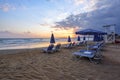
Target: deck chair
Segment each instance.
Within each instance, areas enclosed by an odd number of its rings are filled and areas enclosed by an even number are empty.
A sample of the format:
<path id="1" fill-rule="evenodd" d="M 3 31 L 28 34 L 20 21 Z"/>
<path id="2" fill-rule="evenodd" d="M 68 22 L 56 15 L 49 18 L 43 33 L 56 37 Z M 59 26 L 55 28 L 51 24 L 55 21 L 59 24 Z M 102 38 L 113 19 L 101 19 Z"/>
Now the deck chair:
<path id="1" fill-rule="evenodd" d="M 66 45 L 65 48 L 72 48 L 72 43 L 70 43 Z"/>
<path id="2" fill-rule="evenodd" d="M 83 41 L 81 42 L 80 42 L 76 45 L 78 46 L 82 46 L 86 45 L 87 41 Z"/>
<path id="3" fill-rule="evenodd" d="M 53 51 L 56 52 L 60 50 L 61 44 L 57 44 L 55 47 L 54 49 L 53 47 Z"/>
<path id="4" fill-rule="evenodd" d="M 72 44 L 72 47 L 75 47 L 76 45 L 76 43 L 74 41 Z"/>
<path id="5" fill-rule="evenodd" d="M 90 51 L 91 50 L 97 50 L 100 46 L 100 44 L 98 43 L 91 45 L 88 47 Z"/>
<path id="6" fill-rule="evenodd" d="M 83 57 L 87 57 L 90 61 L 91 62 L 96 63 L 100 63 L 101 61 L 101 57 L 99 56 L 98 55 L 96 51 L 94 50 L 82 50 L 72 53 L 75 58 L 76 58 L 80 57 L 79 58 Z"/>
<path id="7" fill-rule="evenodd" d="M 77 45 L 76 44 L 74 41 L 73 43 L 69 43 L 65 48 L 73 48 Z"/>
<path id="8" fill-rule="evenodd" d="M 93 45 L 89 46 L 89 49 L 94 50 L 99 50 L 97 49 L 101 50 L 104 44 L 103 42 L 101 43 L 97 43 Z"/>
<path id="9" fill-rule="evenodd" d="M 78 46 L 83 45 L 84 44 L 83 40 L 82 42 L 79 42 Z"/>
<path id="10" fill-rule="evenodd" d="M 46 48 L 42 49 L 44 53 L 53 53 L 53 49 L 54 45 L 52 44 L 47 47 L 49 48 Z"/>

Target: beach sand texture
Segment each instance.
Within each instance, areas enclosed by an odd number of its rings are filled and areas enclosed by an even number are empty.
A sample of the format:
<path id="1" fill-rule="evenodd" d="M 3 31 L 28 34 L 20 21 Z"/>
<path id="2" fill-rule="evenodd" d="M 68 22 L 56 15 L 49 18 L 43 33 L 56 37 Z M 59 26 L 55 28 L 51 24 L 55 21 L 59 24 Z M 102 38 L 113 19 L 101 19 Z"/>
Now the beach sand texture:
<path id="1" fill-rule="evenodd" d="M 65 49 L 63 48 L 58 52 L 52 54 L 42 53 L 40 49 L 36 49 L 18 50 L 12 50 L 0 51 L 0 80 L 120 80 L 120 47 L 115 48 L 117 47 L 116 46 L 112 44 L 108 44 L 110 45 L 106 45 L 103 51 L 102 50 L 103 58 L 102 62 L 101 64 L 97 64 L 91 63 L 88 59 L 84 58 L 82 58 L 79 60 L 74 60 L 73 57 L 72 53 L 79 50 L 83 49 L 83 47 L 77 47 L 70 49 Z"/>

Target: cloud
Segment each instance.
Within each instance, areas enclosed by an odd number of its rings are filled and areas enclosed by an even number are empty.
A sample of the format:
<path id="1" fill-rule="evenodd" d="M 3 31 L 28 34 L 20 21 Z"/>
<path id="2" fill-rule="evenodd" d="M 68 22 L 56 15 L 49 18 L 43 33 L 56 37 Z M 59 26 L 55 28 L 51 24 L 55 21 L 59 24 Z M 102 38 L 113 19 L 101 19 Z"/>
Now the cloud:
<path id="1" fill-rule="evenodd" d="M 17 8 L 18 7 L 14 5 L 16 4 L 5 3 L 1 4 L 0 2 L 0 9 L 5 12 L 7 12 L 11 10 L 16 10 Z M 22 6 L 21 8 L 23 8 Z"/>
<path id="2" fill-rule="evenodd" d="M 0 31 L 0 38 L 27 38 L 36 37 L 36 35 L 35 35 L 29 31 L 22 33 L 15 33 L 8 31 Z"/>
<path id="3" fill-rule="evenodd" d="M 44 24 L 38 23 L 40 27 L 45 27 L 43 28 L 48 27 L 55 26 L 55 24 L 53 23 L 42 23 Z"/>
<path id="4" fill-rule="evenodd" d="M 5 11 L 3 12 L 7 12 L 13 10 L 19 9 L 26 10 L 28 8 L 23 4 L 26 3 L 19 0 L 18 2 L 10 1 L 1 1 L 0 4 L 0 10 Z"/>
<path id="5" fill-rule="evenodd" d="M 77 5 L 83 4 L 86 0 L 74 0 L 74 3 Z"/>
<path id="6" fill-rule="evenodd" d="M 92 11 L 96 9 L 96 8 L 95 4 L 99 1 L 97 0 L 73 0 L 74 5 L 79 6 L 77 7 L 81 7 L 81 11 L 86 12 Z"/>
<path id="7" fill-rule="evenodd" d="M 12 38 L 12 37 L 17 37 L 19 35 L 8 31 L 0 31 L 0 38 Z M 20 35 L 19 36 L 20 36 Z"/>
<path id="8" fill-rule="evenodd" d="M 23 33 L 25 34 L 31 34 L 31 32 L 29 31 L 25 32 Z"/>
<path id="9" fill-rule="evenodd" d="M 74 28 L 78 27 L 83 28 L 89 28 L 102 29 L 102 26 L 110 24 L 114 24 L 118 25 L 116 27 L 116 31 L 120 33 L 120 26 L 119 28 L 120 24 L 119 22 L 120 20 L 120 2 L 119 0 L 115 0 L 110 2 L 109 0 L 99 0 L 99 2 L 98 0 L 94 6 L 95 8 L 97 8 L 92 11 L 84 13 L 80 13 L 76 15 L 71 15 L 65 19 L 59 22 L 56 22 L 56 27 L 62 27 L 64 28 L 69 27 Z"/>
<path id="10" fill-rule="evenodd" d="M 7 3 L 4 4 L 0 5 L 0 9 L 1 9 L 5 12 L 9 11 L 11 7 L 12 9 L 12 6 Z"/>

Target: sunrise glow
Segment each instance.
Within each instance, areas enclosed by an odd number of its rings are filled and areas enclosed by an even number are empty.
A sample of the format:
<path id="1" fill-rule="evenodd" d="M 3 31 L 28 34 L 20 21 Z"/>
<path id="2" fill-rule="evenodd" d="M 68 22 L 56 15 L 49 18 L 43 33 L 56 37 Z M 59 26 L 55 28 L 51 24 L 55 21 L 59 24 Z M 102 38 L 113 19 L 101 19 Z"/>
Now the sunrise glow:
<path id="1" fill-rule="evenodd" d="M 6 37 L 11 38 L 17 38 L 21 37 L 28 38 L 41 38 L 41 37 L 45 38 L 49 38 L 52 31 L 56 35 L 54 36 L 64 38 L 68 36 L 69 35 L 72 37 L 74 37 L 74 28 L 71 28 L 68 26 L 66 26 L 70 28 L 65 28 L 55 27 L 53 26 L 56 26 L 56 22 L 57 22 L 61 21 L 67 17 L 72 14 L 78 14 L 82 9 L 82 11 L 88 6 L 85 6 L 89 3 L 85 1 L 87 1 L 87 0 L 84 1 L 74 0 L 69 1 L 65 0 L 59 0 L 61 1 L 53 0 L 16 0 L 0 0 L 0 37 L 2 38 Z M 78 10 L 79 8 L 79 12 Z M 80 5 L 81 4 L 83 5 Z M 72 5 L 74 6 L 71 6 Z"/>
<path id="2" fill-rule="evenodd" d="M 116 3 L 120 3 L 116 0 L 114 3 L 110 2 L 109 4 L 109 6 L 107 0 L 106 2 L 97 0 L 0 0 L 0 38 L 22 38 L 20 37 L 27 38 L 41 38 L 41 37 L 45 38 L 49 38 L 52 31 L 53 32 L 56 34 L 56 37 L 67 37 L 69 34 L 71 37 L 75 37 L 75 35 L 74 33 L 77 26 L 79 29 L 84 28 L 90 28 L 101 29 L 103 25 L 110 24 L 119 24 L 119 14 L 117 14 L 119 11 L 118 7 L 117 9 L 116 7 L 114 12 L 109 11 L 113 8 L 113 10 L 115 6 L 113 5 Z M 116 6 L 118 5 L 120 4 L 116 4 Z M 100 5 L 99 7 L 96 5 Z M 115 29 L 118 30 L 120 29 Z"/>

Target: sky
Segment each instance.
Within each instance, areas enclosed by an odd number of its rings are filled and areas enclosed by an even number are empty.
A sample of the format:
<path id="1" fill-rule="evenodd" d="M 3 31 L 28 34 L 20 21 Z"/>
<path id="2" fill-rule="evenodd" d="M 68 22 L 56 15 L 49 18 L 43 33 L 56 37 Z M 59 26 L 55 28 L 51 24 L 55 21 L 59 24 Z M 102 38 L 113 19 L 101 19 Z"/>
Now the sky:
<path id="1" fill-rule="evenodd" d="M 88 28 L 92 28 L 102 30 L 102 26 L 106 25 L 115 24 L 116 24 L 116 32 L 120 33 L 119 32 L 120 28 L 119 26 L 120 26 L 119 20 L 120 22 L 120 0 L 112 0 L 114 1 L 106 0 L 0 0 L 0 38 L 49 38 L 52 32 L 54 33 L 55 37 L 66 37 L 70 35 L 72 37 L 76 36 L 74 32 L 77 30 Z"/>

